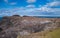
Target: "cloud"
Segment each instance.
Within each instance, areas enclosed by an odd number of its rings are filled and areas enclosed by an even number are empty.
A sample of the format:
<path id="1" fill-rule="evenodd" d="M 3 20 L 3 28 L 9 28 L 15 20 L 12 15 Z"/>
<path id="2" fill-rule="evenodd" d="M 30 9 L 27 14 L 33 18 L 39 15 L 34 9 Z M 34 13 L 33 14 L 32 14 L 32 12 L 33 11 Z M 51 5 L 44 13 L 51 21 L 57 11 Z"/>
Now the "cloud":
<path id="1" fill-rule="evenodd" d="M 39 10 L 44 11 L 42 12 L 60 12 L 59 9 L 60 11 L 60 8 L 50 8 L 52 7 L 59 6 L 60 4 L 60 2 L 59 1 L 55 1 L 53 2 L 48 3 L 45 5 L 40 7 Z"/>
<path id="2" fill-rule="evenodd" d="M 54 6 L 52 7 L 59 6 L 60 6 L 60 1 L 53 1 L 55 2 L 47 3 L 48 4 L 44 6 L 50 7 Z"/>
<path id="3" fill-rule="evenodd" d="M 35 8 L 35 5 L 28 5 L 25 7 L 30 8 Z"/>
<path id="4" fill-rule="evenodd" d="M 35 3 L 37 1 L 35 0 L 28 0 L 25 2 L 30 3 Z"/>
<path id="5" fill-rule="evenodd" d="M 9 0 L 4 0 L 7 4 L 12 5 L 16 5 L 18 3 L 14 2 L 9 2 Z"/>
<path id="6" fill-rule="evenodd" d="M 52 6 L 56 6 L 60 5 L 60 2 L 52 2 L 52 3 L 48 5 Z"/>
<path id="7" fill-rule="evenodd" d="M 35 16 L 48 15 L 60 15 L 60 9 L 54 8 L 55 9 L 43 7 L 41 8 L 33 8 L 29 9 L 31 8 L 27 8 L 21 7 L 23 8 L 19 8 L 11 9 L 12 10 L 8 9 L 4 10 L 1 12 L 1 15 L 5 15 L 9 16 L 10 14 L 10 16 L 15 14 L 22 15 L 22 16 L 25 15 L 29 15 L 32 16 L 30 15 Z M 2 12 L 3 12 L 3 13 L 2 14 Z"/>
<path id="8" fill-rule="evenodd" d="M 50 8 L 53 6 L 59 6 L 60 3 L 58 1 L 54 1 L 54 2 L 47 3 L 46 5 L 42 6 L 41 6 L 38 8 L 35 7 L 35 5 L 28 5 L 25 7 L 16 8 L 12 9 L 14 8 L 10 9 L 6 9 L 2 11 L 0 9 L 1 12 L 0 13 L 3 13 L 0 15 L 12 15 L 16 14 L 21 15 L 28 15 L 32 16 L 30 15 L 36 16 L 47 15 L 51 15 L 49 16 L 54 15 L 52 16 L 56 15 L 60 15 L 60 8 Z"/>
<path id="9" fill-rule="evenodd" d="M 8 3 L 8 0 L 3 0 L 7 3 Z"/>
<path id="10" fill-rule="evenodd" d="M 14 2 L 12 2 L 8 4 L 12 5 L 16 5 L 18 3 Z"/>

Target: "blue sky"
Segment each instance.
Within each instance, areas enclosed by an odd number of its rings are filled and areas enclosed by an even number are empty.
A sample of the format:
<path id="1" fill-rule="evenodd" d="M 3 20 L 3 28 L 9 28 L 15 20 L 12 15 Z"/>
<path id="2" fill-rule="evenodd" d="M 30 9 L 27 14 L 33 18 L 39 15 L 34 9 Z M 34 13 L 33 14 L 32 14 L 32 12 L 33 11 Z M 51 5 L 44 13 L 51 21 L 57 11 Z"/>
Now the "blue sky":
<path id="1" fill-rule="evenodd" d="M 36 5 L 34 6 L 39 7 L 39 5 L 46 5 L 44 4 L 51 2 L 47 0 L 0 0 L 0 8 L 9 8 L 18 7 L 22 7 L 23 6 L 24 7 L 28 5 Z"/>
<path id="2" fill-rule="evenodd" d="M 45 16 L 47 15 L 50 16 L 48 15 L 53 16 L 51 15 L 55 16 L 53 15 L 57 16 L 58 15 L 59 17 L 60 13 L 60 0 L 0 0 L 0 16 L 10 16 L 16 14 L 23 15 L 36 16 L 40 16 L 42 15 Z M 57 12 L 58 12 L 58 13 L 57 14 Z"/>

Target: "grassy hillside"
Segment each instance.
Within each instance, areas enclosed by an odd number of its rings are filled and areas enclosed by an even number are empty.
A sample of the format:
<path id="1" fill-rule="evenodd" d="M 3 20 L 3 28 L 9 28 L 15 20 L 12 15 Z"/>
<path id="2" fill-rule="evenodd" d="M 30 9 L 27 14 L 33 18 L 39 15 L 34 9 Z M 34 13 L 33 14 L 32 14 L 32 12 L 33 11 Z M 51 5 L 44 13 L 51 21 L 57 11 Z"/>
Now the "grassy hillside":
<path id="1" fill-rule="evenodd" d="M 57 29 L 52 32 L 49 32 L 46 36 L 46 38 L 60 38 L 60 28 Z"/>

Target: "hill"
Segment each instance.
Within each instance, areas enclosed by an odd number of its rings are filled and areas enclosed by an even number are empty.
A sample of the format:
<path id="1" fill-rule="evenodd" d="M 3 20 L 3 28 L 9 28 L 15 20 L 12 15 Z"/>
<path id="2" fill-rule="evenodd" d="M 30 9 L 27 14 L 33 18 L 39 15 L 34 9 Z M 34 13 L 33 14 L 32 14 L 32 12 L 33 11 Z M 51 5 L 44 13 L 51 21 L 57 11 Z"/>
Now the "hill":
<path id="1" fill-rule="evenodd" d="M 18 15 L 14 15 L 12 16 L 7 16 L 3 17 L 3 18 L 0 23 L 0 38 L 17 38 L 18 34 L 20 34 L 22 36 L 29 35 L 35 33 L 33 34 L 41 32 L 44 31 L 42 32 L 49 31 L 50 32 L 57 28 L 60 28 L 60 18 L 39 18 L 27 16 L 24 16 L 22 17 Z M 4 36 L 3 37 L 3 35 L 4 35 Z"/>

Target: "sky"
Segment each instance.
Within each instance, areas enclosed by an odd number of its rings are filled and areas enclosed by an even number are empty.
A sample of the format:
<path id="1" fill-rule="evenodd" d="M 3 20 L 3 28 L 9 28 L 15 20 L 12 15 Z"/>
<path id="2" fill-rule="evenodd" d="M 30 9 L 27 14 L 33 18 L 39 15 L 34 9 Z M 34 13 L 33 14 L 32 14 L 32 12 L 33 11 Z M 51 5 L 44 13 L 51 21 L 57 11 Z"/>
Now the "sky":
<path id="1" fill-rule="evenodd" d="M 24 16 L 22 15 L 35 16 L 60 16 L 60 0 L 0 0 L 0 16 L 6 16 L 17 15 L 15 14 L 19 15 Z"/>
<path id="2" fill-rule="evenodd" d="M 34 5 L 35 7 L 39 7 L 40 5 L 44 5 L 50 1 L 47 0 L 0 0 L 0 8 L 8 8 L 21 7 L 25 7 L 29 5 Z"/>

